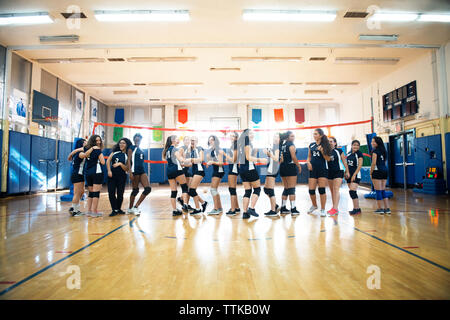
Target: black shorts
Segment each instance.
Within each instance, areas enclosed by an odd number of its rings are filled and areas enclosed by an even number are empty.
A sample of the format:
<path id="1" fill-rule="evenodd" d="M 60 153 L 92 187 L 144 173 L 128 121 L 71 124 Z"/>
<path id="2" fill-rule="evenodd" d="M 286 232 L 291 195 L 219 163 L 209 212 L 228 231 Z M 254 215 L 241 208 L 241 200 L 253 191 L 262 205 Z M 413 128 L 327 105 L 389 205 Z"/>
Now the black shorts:
<path id="1" fill-rule="evenodd" d="M 217 177 L 221 179 L 222 179 L 225 173 L 223 172 L 214 171 L 212 177 Z"/>
<path id="2" fill-rule="evenodd" d="M 96 173 L 94 174 L 86 175 L 86 181 L 88 186 L 92 186 L 95 184 L 103 184 L 104 178 L 104 177 L 103 173 Z"/>
<path id="3" fill-rule="evenodd" d="M 280 166 L 280 176 L 282 177 L 293 176 L 297 176 L 298 174 L 298 167 L 294 164 L 283 164 L 283 162 Z"/>
<path id="4" fill-rule="evenodd" d="M 361 179 L 359 178 L 355 178 L 353 182 L 351 182 L 351 177 L 348 179 L 347 180 L 346 178 L 347 184 L 356 183 L 356 184 L 360 184 Z"/>
<path id="5" fill-rule="evenodd" d="M 240 174 L 241 177 L 243 182 L 253 182 L 258 180 L 259 178 L 258 171 L 257 173 L 256 169 L 252 169 L 252 170 L 245 171 L 241 171 Z"/>
<path id="6" fill-rule="evenodd" d="M 192 167 L 183 167 L 183 171 L 186 177 L 191 177 L 193 176 L 189 169 Z"/>
<path id="7" fill-rule="evenodd" d="M 145 170 L 144 169 L 140 169 L 140 168 L 136 170 L 134 171 L 136 172 L 132 172 L 132 174 L 137 176 L 143 174 L 145 174 Z"/>
<path id="8" fill-rule="evenodd" d="M 234 172 L 232 171 L 233 169 L 234 163 L 233 165 L 229 165 L 228 169 L 229 167 L 229 170 L 228 175 L 232 175 L 237 176 L 239 175 L 238 171 L 239 173 L 239 169 L 237 167 L 236 170 L 238 172 Z"/>
<path id="9" fill-rule="evenodd" d="M 178 171 L 168 172 L 167 171 L 167 175 L 168 179 L 175 179 L 179 176 L 184 174 L 183 170 L 176 170 Z"/>
<path id="10" fill-rule="evenodd" d="M 193 175 L 191 176 L 199 175 L 203 177 L 205 177 L 205 172 L 203 171 L 193 170 Z"/>
<path id="11" fill-rule="evenodd" d="M 328 179 L 331 180 L 339 178 L 343 179 L 344 177 L 344 172 L 343 170 L 335 171 L 328 170 Z"/>
<path id="12" fill-rule="evenodd" d="M 387 180 L 388 178 L 388 171 L 386 171 L 374 170 L 372 174 L 372 179 L 383 180 Z"/>
<path id="13" fill-rule="evenodd" d="M 327 178 L 328 180 L 328 169 L 322 168 L 317 168 L 313 166 L 313 170 L 309 171 L 309 178 L 317 179 L 322 178 Z"/>
<path id="14" fill-rule="evenodd" d="M 71 178 L 71 183 L 73 184 L 77 183 L 84 182 L 84 176 L 77 173 L 72 173 Z"/>

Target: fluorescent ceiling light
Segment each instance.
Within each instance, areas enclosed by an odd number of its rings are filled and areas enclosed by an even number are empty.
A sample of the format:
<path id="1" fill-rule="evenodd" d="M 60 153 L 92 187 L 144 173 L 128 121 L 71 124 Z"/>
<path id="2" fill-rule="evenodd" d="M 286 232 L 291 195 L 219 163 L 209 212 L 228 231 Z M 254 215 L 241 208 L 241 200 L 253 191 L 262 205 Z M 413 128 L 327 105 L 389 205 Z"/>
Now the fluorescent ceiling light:
<path id="1" fill-rule="evenodd" d="M 107 22 L 121 22 L 130 21 L 134 22 L 149 21 L 189 21 L 189 10 L 135 10 L 113 11 L 96 10 L 94 13 L 95 17 L 98 21 Z"/>
<path id="2" fill-rule="evenodd" d="M 359 40 L 378 41 L 397 41 L 398 39 L 398 35 L 360 35 L 359 38 Z"/>
<path id="3" fill-rule="evenodd" d="M 124 94 L 136 94 L 139 92 L 136 90 L 117 90 L 113 91 L 113 94 L 117 95 Z"/>
<path id="4" fill-rule="evenodd" d="M 77 35 L 60 35 L 58 36 L 39 36 L 39 39 L 41 43 L 56 42 L 60 43 L 63 42 L 68 42 L 72 43 L 80 41 L 79 40 L 79 36 Z"/>
<path id="5" fill-rule="evenodd" d="M 429 22 L 450 22 L 450 14 L 421 14 L 419 17 L 418 21 Z"/>
<path id="6" fill-rule="evenodd" d="M 236 67 L 210 67 L 210 71 L 240 71 L 240 68 Z"/>
<path id="7" fill-rule="evenodd" d="M 295 10 L 256 10 L 248 9 L 243 11 L 242 19 L 249 21 L 297 21 L 320 22 L 327 22 L 334 21 L 336 17 L 336 11 L 317 11 Z"/>
<path id="8" fill-rule="evenodd" d="M 53 21 L 49 16 L 48 12 L 38 12 L 34 13 L 14 13 L 0 14 L 0 25 L 23 24 L 38 24 L 53 23 Z"/>
<path id="9" fill-rule="evenodd" d="M 369 18 L 369 20 L 376 21 L 383 21 L 400 22 L 404 22 L 413 21 L 417 19 L 419 14 L 415 13 L 405 13 L 385 12 L 378 12 L 373 14 L 374 15 Z"/>
<path id="10" fill-rule="evenodd" d="M 296 62 L 301 61 L 302 57 L 272 57 L 265 56 L 261 57 L 232 57 L 231 60 L 234 61 L 270 61 L 274 62 L 283 61 L 289 61 Z"/>
<path id="11" fill-rule="evenodd" d="M 229 85 L 234 86 L 279 86 L 283 85 L 283 82 L 230 82 Z"/>
<path id="12" fill-rule="evenodd" d="M 335 59 L 335 63 L 350 64 L 381 64 L 392 65 L 397 63 L 401 60 L 398 58 L 375 58 L 355 57 L 336 57 Z"/>

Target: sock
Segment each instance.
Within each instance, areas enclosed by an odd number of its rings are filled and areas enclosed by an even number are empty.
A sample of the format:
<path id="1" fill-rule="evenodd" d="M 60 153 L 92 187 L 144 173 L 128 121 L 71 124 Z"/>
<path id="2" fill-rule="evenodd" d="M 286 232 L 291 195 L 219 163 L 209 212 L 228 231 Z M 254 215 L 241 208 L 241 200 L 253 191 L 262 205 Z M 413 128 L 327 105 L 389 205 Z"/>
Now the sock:
<path id="1" fill-rule="evenodd" d="M 290 202 L 291 206 L 291 210 L 292 209 L 296 207 L 295 200 L 291 200 Z"/>
<path id="2" fill-rule="evenodd" d="M 285 207 L 286 206 L 286 202 L 287 200 L 282 199 L 282 205 L 280 206 Z"/>

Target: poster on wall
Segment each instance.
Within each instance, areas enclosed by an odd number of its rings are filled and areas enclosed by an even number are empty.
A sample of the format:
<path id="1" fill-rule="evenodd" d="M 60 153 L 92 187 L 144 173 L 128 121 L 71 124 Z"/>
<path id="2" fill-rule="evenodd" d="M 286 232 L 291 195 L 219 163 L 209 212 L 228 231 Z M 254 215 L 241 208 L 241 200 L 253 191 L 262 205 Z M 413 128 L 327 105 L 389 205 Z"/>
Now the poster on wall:
<path id="1" fill-rule="evenodd" d="M 89 101 L 91 101 L 90 105 L 91 109 L 90 129 L 89 132 L 91 133 L 93 129 L 94 123 L 95 122 L 97 122 L 98 116 L 98 103 L 96 100 L 92 99 Z"/>
<path id="2" fill-rule="evenodd" d="M 71 111 L 63 107 L 60 107 L 59 110 L 59 125 L 62 131 L 68 131 L 70 132 L 71 127 L 70 122 L 71 124 Z"/>
<path id="3" fill-rule="evenodd" d="M 84 96 L 83 92 L 76 90 L 75 93 L 75 110 L 73 120 L 75 132 L 77 135 L 80 129 L 83 110 L 83 106 Z"/>
<path id="4" fill-rule="evenodd" d="M 25 124 L 27 123 L 27 113 L 28 99 L 28 95 L 25 93 L 17 89 L 14 89 L 12 94 L 9 99 L 10 103 L 9 113 L 10 115 L 11 121 L 18 122 Z"/>

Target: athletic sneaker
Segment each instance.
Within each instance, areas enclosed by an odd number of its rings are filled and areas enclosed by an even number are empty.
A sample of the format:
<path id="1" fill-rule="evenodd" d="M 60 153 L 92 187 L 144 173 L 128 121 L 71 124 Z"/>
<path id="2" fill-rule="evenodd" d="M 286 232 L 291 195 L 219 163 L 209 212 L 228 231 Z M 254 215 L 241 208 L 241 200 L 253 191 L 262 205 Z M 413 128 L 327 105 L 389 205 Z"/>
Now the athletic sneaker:
<path id="1" fill-rule="evenodd" d="M 378 209 L 373 212 L 376 214 L 384 215 L 385 212 L 384 209 Z"/>
<path id="2" fill-rule="evenodd" d="M 285 207 L 287 206 L 282 206 L 280 210 L 280 214 L 289 214 L 292 212 Z"/>
<path id="3" fill-rule="evenodd" d="M 359 207 L 358 209 L 354 209 L 351 211 L 349 211 L 349 214 L 352 215 L 356 215 L 361 213 L 361 209 Z"/>
<path id="4" fill-rule="evenodd" d="M 193 209 L 192 213 L 191 211 L 190 214 L 191 215 L 197 215 L 202 213 L 201 209 Z"/>
<path id="5" fill-rule="evenodd" d="M 322 217 L 326 217 L 326 214 L 325 209 L 321 209 L 320 212 L 320 216 Z"/>
<path id="6" fill-rule="evenodd" d="M 202 212 L 206 212 L 205 211 L 207 207 L 208 202 L 206 201 L 201 205 L 202 207 Z"/>
<path id="7" fill-rule="evenodd" d="M 272 217 L 273 216 L 278 216 L 277 212 L 272 210 L 269 211 L 263 214 L 266 216 Z"/>
<path id="8" fill-rule="evenodd" d="M 250 214 L 248 212 L 244 212 L 243 215 L 243 219 L 249 219 L 250 218 Z"/>
<path id="9" fill-rule="evenodd" d="M 183 201 L 181 197 L 178 197 L 177 200 L 180 204 L 182 207 L 184 205 Z"/>
<path id="10" fill-rule="evenodd" d="M 386 208 L 384 211 L 385 214 L 389 214 L 390 216 L 391 212 L 390 208 Z"/>
<path id="11" fill-rule="evenodd" d="M 226 211 L 226 215 L 229 216 L 235 216 L 236 214 L 236 212 L 230 209 L 227 213 Z"/>
<path id="12" fill-rule="evenodd" d="M 309 210 L 307 212 L 308 214 L 312 214 L 314 211 L 318 209 L 318 207 L 317 207 L 313 205 L 314 206 L 311 206 Z"/>
<path id="13" fill-rule="evenodd" d="M 218 209 L 219 213 L 223 213 L 223 208 L 220 208 Z"/>
<path id="14" fill-rule="evenodd" d="M 133 208 L 129 208 L 128 210 L 127 208 L 126 214 L 133 214 Z"/>
<path id="15" fill-rule="evenodd" d="M 69 213 L 72 213 L 74 210 L 74 208 L 72 207 L 69 208 Z"/>
<path id="16" fill-rule="evenodd" d="M 219 215 L 220 213 L 220 211 L 216 209 L 211 210 L 209 213 L 208 211 L 208 215 Z"/>
<path id="17" fill-rule="evenodd" d="M 275 210 L 276 213 L 280 212 L 280 207 L 277 203 L 276 205 Z"/>
<path id="18" fill-rule="evenodd" d="M 101 217 L 103 214 L 100 212 L 92 212 L 89 214 L 93 217 Z"/>
<path id="19" fill-rule="evenodd" d="M 251 208 L 248 208 L 248 209 L 247 213 L 253 216 L 258 217 L 260 216 L 258 215 L 260 214 L 256 213 L 255 209 Z"/>
<path id="20" fill-rule="evenodd" d="M 182 215 L 182 212 L 179 210 L 174 210 L 172 214 L 174 215 L 172 216 L 178 216 Z"/>
<path id="21" fill-rule="evenodd" d="M 140 215 L 141 210 L 139 208 L 133 207 L 132 209 L 132 213 L 137 216 L 141 216 Z"/>
<path id="22" fill-rule="evenodd" d="M 126 214 L 123 210 L 119 209 L 118 212 L 118 213 L 122 215 L 125 214 Z"/>
<path id="23" fill-rule="evenodd" d="M 235 210 L 236 213 L 240 213 L 240 208 L 238 208 L 236 209 Z"/>
<path id="24" fill-rule="evenodd" d="M 81 216 L 85 215 L 84 214 L 84 213 L 78 210 L 79 211 L 72 211 L 72 217 Z"/>
<path id="25" fill-rule="evenodd" d="M 119 214 L 119 212 L 115 210 L 113 210 L 109 215 L 110 217 L 115 216 Z"/>
<path id="26" fill-rule="evenodd" d="M 333 216 L 339 213 L 338 212 L 336 209 L 333 208 L 328 211 L 327 212 L 329 216 Z"/>
<path id="27" fill-rule="evenodd" d="M 183 204 L 182 207 L 182 211 L 186 213 L 189 212 L 189 209 L 187 205 L 185 204 Z"/>
<path id="28" fill-rule="evenodd" d="M 291 209 L 291 214 L 294 216 L 298 215 L 301 213 L 295 208 L 297 207 L 295 207 Z"/>
<path id="29" fill-rule="evenodd" d="M 191 212 L 195 210 L 195 208 L 194 208 L 189 205 L 188 204 L 188 208 L 189 212 Z"/>

